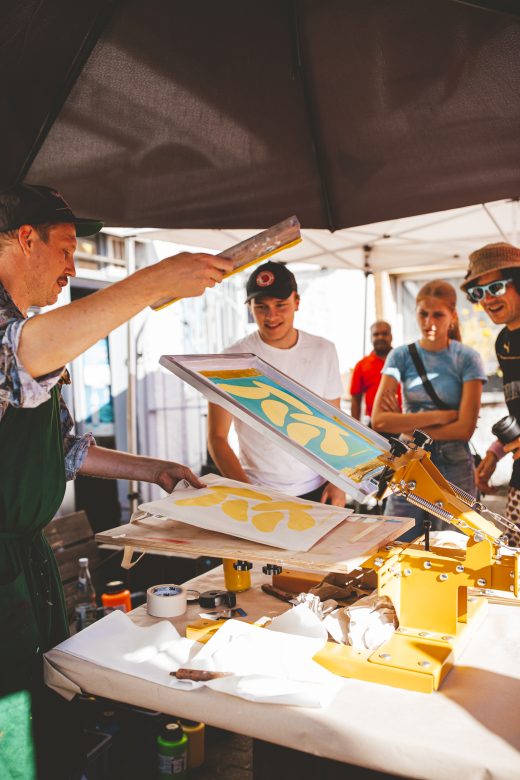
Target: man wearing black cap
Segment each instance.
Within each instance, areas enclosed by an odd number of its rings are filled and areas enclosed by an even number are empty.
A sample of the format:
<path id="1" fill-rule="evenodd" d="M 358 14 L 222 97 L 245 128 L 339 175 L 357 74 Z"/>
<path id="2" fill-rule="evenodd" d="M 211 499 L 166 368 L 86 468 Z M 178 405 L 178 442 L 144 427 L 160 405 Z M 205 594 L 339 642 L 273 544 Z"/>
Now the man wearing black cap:
<path id="1" fill-rule="evenodd" d="M 296 279 L 285 265 L 273 262 L 267 262 L 253 271 L 246 284 L 246 300 L 259 329 L 226 349 L 227 353 L 253 353 L 304 386 L 339 408 L 342 389 L 336 349 L 330 341 L 294 328 L 294 316 L 300 305 Z M 343 492 L 265 438 L 259 439 L 258 435 L 250 426 L 235 418 L 220 406 L 209 404 L 208 445 L 211 456 L 223 476 L 236 480 L 273 487 L 289 495 L 297 496 L 344 507 L 346 498 Z M 238 458 L 227 441 L 232 420 L 237 433 L 240 451 Z"/>
<path id="2" fill-rule="evenodd" d="M 52 719 L 51 700 L 43 685 L 41 671 L 42 653 L 68 636 L 68 627 L 62 587 L 53 555 L 42 531 L 59 509 L 67 480 L 79 473 L 110 478 L 134 479 L 156 483 L 169 492 L 183 478 L 199 488 L 201 484 L 190 470 L 181 465 L 97 447 L 90 433 L 82 438 L 70 435 L 72 421 L 60 395 L 60 379 L 66 364 L 143 309 L 168 295 L 175 297 L 198 296 L 221 280 L 224 272 L 232 271 L 232 262 L 208 255 L 183 253 L 138 271 L 124 280 L 73 303 L 28 319 L 29 307 L 52 305 L 75 272 L 73 255 L 76 248 L 76 237 L 99 232 L 102 222 L 77 217 L 59 193 L 49 187 L 21 185 L 0 192 L 0 624 L 3 632 L 0 644 L 0 697 L 23 690 L 31 692 L 36 745 L 40 745 L 38 778 L 61 778 L 60 769 L 53 763 L 65 752 L 67 740 Z M 52 747 L 52 733 L 40 731 L 50 724 L 63 743 L 58 750 Z"/>
<path id="3" fill-rule="evenodd" d="M 505 325 L 496 338 L 495 348 L 497 357 L 503 376 L 504 392 L 509 414 L 520 423 L 520 248 L 504 242 L 486 245 L 470 254 L 468 270 L 461 288 L 472 303 L 480 305 L 495 324 Z M 508 519 L 517 525 L 518 531 L 508 531 L 509 544 L 520 547 L 520 436 L 503 447 L 497 439 L 490 447 L 476 470 L 476 481 L 480 490 L 485 493 L 496 492 L 488 483 L 495 470 L 499 459 L 509 452 L 513 453 L 514 462 L 512 475 L 508 492 L 506 514 Z"/>

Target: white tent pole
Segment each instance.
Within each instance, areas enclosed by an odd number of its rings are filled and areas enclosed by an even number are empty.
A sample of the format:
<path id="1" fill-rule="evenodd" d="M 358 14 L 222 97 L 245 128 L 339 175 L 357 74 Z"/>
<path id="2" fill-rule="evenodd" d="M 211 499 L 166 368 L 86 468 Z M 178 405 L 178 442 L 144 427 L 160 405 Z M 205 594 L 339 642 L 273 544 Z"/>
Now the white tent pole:
<path id="1" fill-rule="evenodd" d="M 520 207 L 520 203 L 519 199 L 516 199 L 511 202 L 512 215 L 511 216 L 511 242 L 514 246 L 518 246 L 518 218 Z"/>
<path id="2" fill-rule="evenodd" d="M 486 203 L 483 203 L 482 206 L 484 210 L 490 219 L 492 221 L 503 240 L 503 241 L 508 242 L 508 238 L 504 231 L 489 209 Z"/>
<path id="3" fill-rule="evenodd" d="M 375 306 L 375 315 L 376 321 L 385 320 L 386 316 L 384 301 L 383 278 L 383 272 L 374 272 L 374 284 Z"/>
<path id="4" fill-rule="evenodd" d="M 365 279 L 364 302 L 363 332 L 363 355 L 365 355 L 367 350 L 367 329 L 368 321 L 367 323 L 368 315 L 368 280 L 371 273 L 370 263 L 369 261 L 373 246 L 367 244 L 363 246 L 364 254 L 364 271 Z"/>
<path id="5" fill-rule="evenodd" d="M 127 324 L 127 451 L 132 454 L 137 454 L 136 387 L 136 352 L 134 326 L 134 321 L 132 317 Z M 135 238 L 132 236 L 125 238 L 125 252 L 127 263 L 127 274 L 131 276 L 135 271 Z M 129 492 L 128 492 L 130 515 L 138 508 L 138 490 L 139 486 L 137 480 L 129 480 Z"/>

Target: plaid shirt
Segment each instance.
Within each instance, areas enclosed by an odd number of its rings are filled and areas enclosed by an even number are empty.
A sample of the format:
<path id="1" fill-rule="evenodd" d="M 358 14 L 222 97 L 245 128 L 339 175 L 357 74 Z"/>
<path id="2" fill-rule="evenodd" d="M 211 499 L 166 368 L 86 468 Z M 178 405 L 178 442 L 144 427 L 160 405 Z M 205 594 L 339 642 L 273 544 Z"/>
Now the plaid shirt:
<path id="1" fill-rule="evenodd" d="M 19 359 L 17 352 L 22 329 L 27 321 L 17 307 L 4 287 L 0 283 L 0 422 L 9 405 L 18 408 L 33 408 L 48 400 L 52 389 L 60 380 L 63 373 L 62 369 L 35 380 L 24 368 Z M 73 421 L 60 392 L 60 417 L 65 459 L 65 471 L 67 480 L 73 479 L 85 459 L 89 446 L 95 443 L 93 435 L 89 432 L 83 436 L 72 435 Z"/>

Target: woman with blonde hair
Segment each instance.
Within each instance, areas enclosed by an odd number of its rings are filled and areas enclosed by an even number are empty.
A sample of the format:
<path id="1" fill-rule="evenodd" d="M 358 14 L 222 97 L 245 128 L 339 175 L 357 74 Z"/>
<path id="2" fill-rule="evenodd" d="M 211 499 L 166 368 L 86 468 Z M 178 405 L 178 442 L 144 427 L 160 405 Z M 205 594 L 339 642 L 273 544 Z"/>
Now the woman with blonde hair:
<path id="1" fill-rule="evenodd" d="M 391 351 L 386 360 L 372 415 L 372 424 L 375 430 L 392 433 L 396 436 L 412 434 L 415 429 L 426 431 L 433 440 L 430 447 L 432 460 L 446 478 L 472 495 L 476 495 L 474 466 L 468 443 L 475 429 L 479 412 L 482 389 L 486 376 L 480 356 L 476 351 L 461 343 L 460 327 L 456 307 L 457 296 L 454 287 L 441 279 L 424 284 L 416 296 L 416 316 L 421 335 L 416 343 L 397 347 Z M 449 526 L 406 502 L 404 498 L 393 495 L 387 501 L 385 514 L 415 517 L 416 525 L 401 537 L 404 541 L 410 541 L 422 533 L 425 519 L 429 518 L 435 531 Z M 396 397 L 399 382 L 402 386 L 404 412 L 400 412 Z"/>

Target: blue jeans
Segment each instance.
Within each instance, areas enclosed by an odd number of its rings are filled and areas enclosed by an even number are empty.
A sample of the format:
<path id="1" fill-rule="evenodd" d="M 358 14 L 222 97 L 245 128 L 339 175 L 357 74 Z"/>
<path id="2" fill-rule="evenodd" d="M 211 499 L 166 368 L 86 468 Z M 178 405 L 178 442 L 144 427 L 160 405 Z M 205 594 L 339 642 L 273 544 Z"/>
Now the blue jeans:
<path id="1" fill-rule="evenodd" d="M 477 496 L 474 474 L 474 462 L 467 442 L 457 440 L 433 442 L 429 448 L 431 452 L 431 460 L 445 478 L 473 496 Z M 415 518 L 415 526 L 410 529 L 400 536 L 398 540 L 409 542 L 423 534 L 424 519 L 431 519 L 431 530 L 455 530 L 453 526 L 431 515 L 425 511 L 407 502 L 403 496 L 392 495 L 386 500 L 385 515 L 411 517 Z"/>

